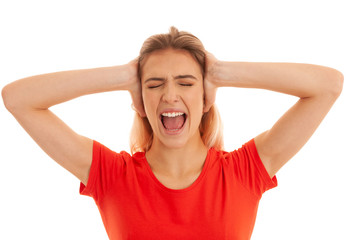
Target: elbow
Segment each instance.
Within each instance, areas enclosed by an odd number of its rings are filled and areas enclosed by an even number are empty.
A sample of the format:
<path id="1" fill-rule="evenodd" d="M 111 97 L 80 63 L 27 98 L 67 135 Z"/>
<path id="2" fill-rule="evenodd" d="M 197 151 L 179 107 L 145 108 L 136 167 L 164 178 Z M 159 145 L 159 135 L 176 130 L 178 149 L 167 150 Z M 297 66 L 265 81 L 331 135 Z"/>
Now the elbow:
<path id="1" fill-rule="evenodd" d="M 334 97 L 339 97 L 342 91 L 343 87 L 344 80 L 344 76 L 340 71 L 334 70 L 333 76 L 332 77 L 331 92 Z"/>
<path id="2" fill-rule="evenodd" d="M 27 91 L 27 89 L 23 84 L 19 84 L 19 82 L 15 81 L 3 87 L 1 93 L 3 101 L 3 103 L 5 107 L 9 112 L 15 116 L 16 115 L 21 114 L 25 111 L 32 110 L 45 110 L 48 108 L 39 107 L 35 104 L 34 104 L 36 97 L 36 96 L 29 91 Z"/>
<path id="3" fill-rule="evenodd" d="M 312 73 L 310 78 L 312 78 L 311 83 L 313 83 L 310 92 L 303 98 L 314 97 L 324 97 L 332 101 L 337 99 L 340 95 L 342 91 L 343 87 L 344 79 L 344 75 L 339 71 L 333 68 L 328 67 L 324 66 L 315 66 Z"/>
<path id="4" fill-rule="evenodd" d="M 11 103 L 11 94 L 9 85 L 6 85 L 1 91 L 1 96 L 3 100 L 4 105 L 9 112 L 11 112 L 14 107 L 14 105 L 15 104 Z"/>
<path id="5" fill-rule="evenodd" d="M 344 78 L 343 74 L 339 71 L 335 69 L 326 67 L 324 72 L 323 70 L 323 72 L 322 83 L 320 88 L 321 90 L 320 94 L 323 95 L 331 96 L 331 98 L 337 99 L 340 95 L 342 91 L 343 87 Z"/>
<path id="6" fill-rule="evenodd" d="M 4 86 L 1 93 L 4 105 L 6 108 L 9 112 L 12 107 L 9 99 L 11 98 L 10 96 L 11 94 L 9 92 L 9 85 Z"/>
<path id="7" fill-rule="evenodd" d="M 15 95 L 12 84 L 9 84 L 4 87 L 3 88 L 1 92 L 2 97 L 5 108 L 11 113 L 13 114 L 19 108 L 19 104 L 17 103 L 17 99 L 15 96 Z"/>

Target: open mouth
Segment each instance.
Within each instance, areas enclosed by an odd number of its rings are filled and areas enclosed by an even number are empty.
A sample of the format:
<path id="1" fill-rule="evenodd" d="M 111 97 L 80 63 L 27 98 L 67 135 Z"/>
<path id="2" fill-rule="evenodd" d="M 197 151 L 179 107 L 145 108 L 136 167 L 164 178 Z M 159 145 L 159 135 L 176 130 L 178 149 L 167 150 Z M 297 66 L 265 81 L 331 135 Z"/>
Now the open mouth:
<path id="1" fill-rule="evenodd" d="M 160 116 L 162 124 L 165 129 L 166 130 L 170 132 L 177 132 L 182 129 L 185 124 L 187 117 L 185 113 L 181 112 L 165 112 L 160 115 Z"/>

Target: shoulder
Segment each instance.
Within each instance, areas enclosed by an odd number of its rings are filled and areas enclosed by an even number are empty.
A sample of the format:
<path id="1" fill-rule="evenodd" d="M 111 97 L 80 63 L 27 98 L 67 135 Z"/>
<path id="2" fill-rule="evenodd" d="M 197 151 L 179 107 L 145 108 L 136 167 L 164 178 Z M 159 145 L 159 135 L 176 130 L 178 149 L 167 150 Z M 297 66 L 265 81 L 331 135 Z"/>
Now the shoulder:
<path id="1" fill-rule="evenodd" d="M 93 140 L 93 157 L 95 157 L 98 155 L 106 157 L 119 157 L 119 156 L 127 158 L 131 158 L 132 156 L 126 151 L 122 150 L 118 152 L 113 150 L 110 148 L 99 142 L 95 140 Z"/>
<path id="2" fill-rule="evenodd" d="M 143 159 L 144 153 L 139 152 L 132 155 L 126 151 L 124 150 L 119 151 L 115 151 L 99 142 L 98 142 L 94 140 L 93 143 L 93 165 L 113 167 L 117 166 L 130 165 L 132 162 Z"/>
<path id="3" fill-rule="evenodd" d="M 93 143 L 93 152 L 91 168 L 90 168 L 88 181 L 86 183 L 86 188 L 83 184 L 80 191 L 82 195 L 89 195 L 95 197 L 95 199 L 111 188 L 115 182 L 124 182 L 136 172 L 137 172 L 136 167 L 141 165 L 142 168 L 144 168 L 144 164 L 140 162 L 144 154 L 142 153 L 137 153 L 131 156 L 128 152 L 124 151 L 117 152 L 102 144 L 94 140 Z"/>
<path id="4" fill-rule="evenodd" d="M 243 144 L 238 148 L 231 151 L 227 151 L 222 149 L 217 149 L 211 148 L 212 153 L 212 157 L 215 159 L 227 162 L 235 160 L 245 159 L 257 157 L 257 152 L 255 144 L 254 139 L 252 139 L 247 142 Z"/>
<path id="5" fill-rule="evenodd" d="M 224 151 L 215 151 L 215 158 L 217 162 L 220 162 L 225 172 L 230 173 L 248 189 L 252 192 L 257 196 L 259 196 L 267 190 L 277 186 L 277 181 L 276 177 L 270 177 L 265 168 L 258 153 L 255 143 L 255 139 L 252 139 L 242 145 L 241 147 L 230 152 Z"/>

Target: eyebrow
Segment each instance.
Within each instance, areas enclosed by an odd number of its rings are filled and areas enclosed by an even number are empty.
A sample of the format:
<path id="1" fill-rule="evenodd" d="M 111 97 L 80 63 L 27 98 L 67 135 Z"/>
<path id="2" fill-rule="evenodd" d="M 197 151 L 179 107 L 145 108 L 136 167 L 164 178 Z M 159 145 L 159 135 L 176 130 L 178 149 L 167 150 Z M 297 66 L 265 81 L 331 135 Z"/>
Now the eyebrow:
<path id="1" fill-rule="evenodd" d="M 190 78 L 196 80 L 198 79 L 192 75 L 188 74 L 186 75 L 179 75 L 174 78 L 175 79 L 179 79 Z M 145 83 L 149 81 L 163 81 L 166 79 L 157 77 L 151 77 L 153 78 L 149 78 L 143 82 L 145 82 Z"/>

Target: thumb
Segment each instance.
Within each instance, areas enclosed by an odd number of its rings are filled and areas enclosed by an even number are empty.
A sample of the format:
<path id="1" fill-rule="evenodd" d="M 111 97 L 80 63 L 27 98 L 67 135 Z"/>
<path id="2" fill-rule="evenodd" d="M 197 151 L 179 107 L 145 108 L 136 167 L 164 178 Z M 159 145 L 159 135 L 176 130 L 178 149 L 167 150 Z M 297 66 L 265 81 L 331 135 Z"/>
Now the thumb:
<path id="1" fill-rule="evenodd" d="M 216 89 L 211 90 L 213 91 L 208 91 L 206 95 L 205 94 L 204 109 L 204 113 L 209 111 L 212 106 L 215 102 L 216 93 Z"/>
<path id="2" fill-rule="evenodd" d="M 146 117 L 146 115 L 145 111 L 141 94 L 137 93 L 131 93 L 132 102 L 133 102 L 131 106 L 132 106 L 133 110 L 135 110 L 140 116 L 141 117 Z"/>

